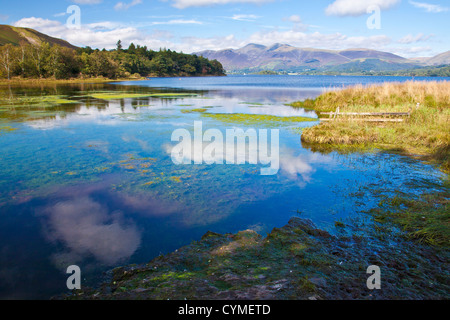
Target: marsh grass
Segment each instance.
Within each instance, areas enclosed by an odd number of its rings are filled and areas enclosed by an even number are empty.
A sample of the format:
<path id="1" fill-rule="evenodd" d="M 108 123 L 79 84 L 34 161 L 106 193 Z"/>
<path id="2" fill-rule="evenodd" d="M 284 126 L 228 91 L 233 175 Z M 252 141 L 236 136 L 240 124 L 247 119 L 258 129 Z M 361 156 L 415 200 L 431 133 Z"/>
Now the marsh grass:
<path id="1" fill-rule="evenodd" d="M 322 122 L 320 125 L 304 129 L 302 133 L 302 141 L 305 146 L 317 151 L 337 151 L 341 153 L 379 149 L 421 156 L 421 158 L 436 164 L 446 173 L 450 173 L 450 82 L 407 82 L 405 83 L 391 83 L 366 87 L 358 86 L 334 92 L 327 92 L 315 99 L 292 104 L 297 107 L 305 107 L 321 112 L 334 112 L 338 106 L 341 112 L 407 112 L 411 109 L 411 115 L 402 122 L 396 123 L 355 121 L 348 117 L 343 117 L 337 121 Z M 449 186 L 448 179 L 444 182 L 443 191 L 435 192 L 416 197 L 412 195 L 402 195 L 386 199 L 380 203 L 380 207 L 371 211 L 376 222 L 392 221 L 406 231 L 406 237 L 433 245 L 446 246 L 450 245 L 450 226 Z"/>
<path id="2" fill-rule="evenodd" d="M 444 171 L 450 172 L 450 82 L 407 82 L 405 83 L 387 83 L 382 85 L 358 86 L 334 92 L 324 93 L 315 100 L 308 100 L 291 104 L 297 107 L 306 107 L 321 112 L 334 112 L 338 106 L 341 112 L 407 112 L 411 110 L 411 116 L 400 123 L 373 122 L 355 121 L 350 118 L 342 118 L 338 121 L 331 121 L 303 130 L 302 141 L 307 144 L 319 144 L 329 148 L 337 148 L 342 145 L 366 148 L 374 148 L 373 147 L 424 156 L 426 160 L 439 164 Z"/>
<path id="3" fill-rule="evenodd" d="M 450 85 L 447 81 L 443 82 L 433 81 L 428 82 L 409 81 L 402 83 L 392 82 L 379 85 L 357 85 L 346 89 L 326 92 L 314 100 L 308 99 L 302 102 L 294 102 L 290 106 L 312 109 L 321 112 L 335 111 L 338 106 L 343 112 L 358 106 L 363 110 L 370 108 L 377 111 L 382 109 L 391 110 L 397 106 L 402 106 L 407 110 L 418 103 L 424 106 L 435 108 L 450 108 Z"/>

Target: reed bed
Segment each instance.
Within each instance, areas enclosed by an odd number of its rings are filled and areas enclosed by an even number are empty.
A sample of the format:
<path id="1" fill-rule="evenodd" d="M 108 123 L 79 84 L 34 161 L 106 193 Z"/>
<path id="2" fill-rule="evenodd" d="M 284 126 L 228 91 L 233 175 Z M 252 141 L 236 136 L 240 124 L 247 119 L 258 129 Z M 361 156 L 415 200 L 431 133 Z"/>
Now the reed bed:
<path id="1" fill-rule="evenodd" d="M 341 90 L 326 92 L 314 100 L 308 100 L 291 104 L 295 107 L 302 107 L 315 110 L 319 112 L 333 112 L 339 107 L 341 112 L 406 112 L 411 111 L 410 117 L 405 118 L 404 122 L 393 123 L 356 121 L 351 118 L 344 118 L 337 121 L 331 121 L 303 130 L 302 141 L 308 144 L 316 144 L 331 148 L 341 149 L 346 146 L 372 147 L 400 151 L 410 154 L 423 155 L 426 159 L 439 164 L 444 171 L 450 172 L 450 82 L 444 81 L 421 82 L 410 81 L 403 83 L 385 83 L 381 85 L 364 86 L 360 85 Z"/>

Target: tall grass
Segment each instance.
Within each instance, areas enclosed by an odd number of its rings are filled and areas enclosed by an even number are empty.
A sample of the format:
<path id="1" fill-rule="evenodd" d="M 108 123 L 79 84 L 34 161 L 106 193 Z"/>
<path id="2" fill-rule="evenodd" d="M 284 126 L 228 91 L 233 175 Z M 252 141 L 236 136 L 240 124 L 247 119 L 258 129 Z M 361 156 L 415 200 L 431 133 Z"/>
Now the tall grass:
<path id="1" fill-rule="evenodd" d="M 368 148 L 376 148 L 419 155 L 428 160 L 437 164 L 445 173 L 450 173 L 450 82 L 411 82 L 404 83 L 386 83 L 381 85 L 357 86 L 342 90 L 324 93 L 316 99 L 293 103 L 298 107 L 304 107 L 321 112 L 335 111 L 338 106 L 341 112 L 403 112 L 411 110 L 411 116 L 403 122 L 366 122 L 344 117 L 338 121 L 323 122 L 319 125 L 303 130 L 302 141 L 315 150 L 355 151 Z M 418 199 L 411 194 L 411 198 L 399 199 L 403 206 L 396 208 L 394 202 L 384 209 L 374 213 L 375 217 L 388 218 L 406 231 L 409 238 L 435 245 L 448 246 L 450 237 L 448 180 L 447 176 L 445 191 L 423 196 Z M 417 103 L 421 104 L 416 108 Z"/>
<path id="2" fill-rule="evenodd" d="M 410 81 L 403 83 L 385 83 L 381 85 L 364 86 L 360 85 L 338 91 L 326 92 L 314 100 L 294 103 L 293 105 L 299 107 L 306 107 L 320 112 L 335 111 L 338 106 L 341 112 L 403 112 L 412 111 L 411 116 L 400 123 L 380 123 L 357 121 L 345 118 L 340 121 L 333 121 L 303 130 L 302 141 L 309 144 L 319 144 L 338 148 L 344 145 L 372 146 L 415 154 L 425 155 L 427 159 L 438 163 L 445 171 L 450 172 L 450 82 L 416 82 Z M 419 102 L 419 108 L 415 108 Z"/>
<path id="3" fill-rule="evenodd" d="M 434 81 L 426 82 L 409 81 L 402 83 L 395 82 L 385 83 L 381 85 L 358 85 L 348 88 L 340 90 L 329 91 L 321 95 L 314 100 L 308 99 L 303 102 L 297 102 L 291 105 L 298 107 L 303 107 L 316 110 L 320 112 L 335 111 L 338 106 L 342 111 L 347 110 L 351 107 L 360 107 L 366 110 L 369 108 L 381 111 L 392 111 L 392 109 L 400 106 L 407 110 L 411 107 L 415 107 L 417 103 L 424 106 L 440 109 L 450 108 L 450 83 L 446 81 L 442 82 Z"/>

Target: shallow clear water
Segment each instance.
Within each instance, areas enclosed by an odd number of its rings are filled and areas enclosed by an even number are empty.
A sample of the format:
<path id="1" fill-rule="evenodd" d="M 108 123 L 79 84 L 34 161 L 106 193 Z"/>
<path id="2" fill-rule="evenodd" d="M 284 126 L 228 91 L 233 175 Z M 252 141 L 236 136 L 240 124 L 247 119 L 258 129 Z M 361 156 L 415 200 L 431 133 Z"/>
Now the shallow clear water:
<path id="1" fill-rule="evenodd" d="M 285 103 L 317 96 L 324 90 L 360 83 L 410 80 L 406 78 L 384 77 L 364 77 L 231 76 L 216 78 L 169 78 L 111 84 L 71 85 L 36 88 L 22 87 L 0 89 L 1 96 L 27 97 L 54 96 L 75 101 L 69 104 L 24 103 L 13 108 L 9 104 L 0 107 L 0 298 L 46 298 L 65 291 L 67 266 L 76 264 L 81 267 L 84 285 L 96 283 L 104 271 L 123 264 L 147 262 L 159 254 L 167 253 L 200 238 L 208 230 L 230 234 L 250 227 L 264 235 L 273 228 L 285 225 L 290 217 L 298 215 L 311 219 L 320 227 L 332 231 L 335 221 L 360 217 L 361 212 L 377 205 L 379 199 L 375 194 L 393 195 L 398 191 L 420 193 L 439 183 L 442 174 L 430 166 L 407 157 L 384 153 L 375 153 L 344 155 L 315 153 L 302 147 L 298 128 L 318 124 L 314 112 L 290 108 Z M 202 121 L 203 129 L 218 129 L 225 135 L 227 129 L 236 128 L 261 130 L 279 128 L 280 168 L 276 175 L 262 176 L 259 171 L 264 165 L 205 165 L 174 165 L 171 156 L 171 136 L 175 129 L 184 128 L 194 133 L 194 121 Z M 302 116 L 311 118 L 311 122 L 281 123 L 223 121 L 209 114 L 228 114 L 237 113 L 283 116 Z M 166 97 L 132 98 L 105 100 L 92 98 L 92 93 L 165 93 Z M 189 93 L 185 96 L 170 95 L 174 93 Z M 203 113 L 191 109 L 206 108 Z"/>

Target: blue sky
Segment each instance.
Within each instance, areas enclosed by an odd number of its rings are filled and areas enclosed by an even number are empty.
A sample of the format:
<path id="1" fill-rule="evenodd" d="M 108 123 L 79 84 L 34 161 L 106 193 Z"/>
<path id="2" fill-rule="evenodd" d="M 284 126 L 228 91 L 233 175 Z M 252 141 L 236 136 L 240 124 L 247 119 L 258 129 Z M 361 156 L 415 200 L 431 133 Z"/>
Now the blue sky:
<path id="1" fill-rule="evenodd" d="M 164 47 L 188 53 L 209 49 L 213 50 L 242 47 L 248 43 L 271 44 L 284 43 L 300 47 L 309 47 L 334 50 L 353 48 L 369 48 L 393 52 L 406 57 L 432 56 L 450 49 L 450 1 L 446 0 L 289 0 L 66 0 L 35 1 L 31 0 L 6 1 L 1 0 L 0 23 L 33 28 L 41 32 L 64 39 L 78 46 L 90 46 L 94 48 L 113 48 L 120 38 L 126 47 L 132 42 L 143 45 L 155 50 Z M 80 8 L 81 25 L 73 25 L 73 11 L 67 14 L 67 9 L 74 4 Z M 379 20 L 376 14 L 379 9 Z"/>

